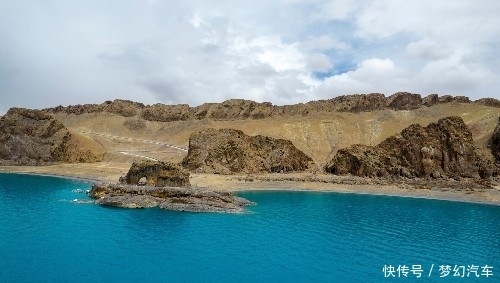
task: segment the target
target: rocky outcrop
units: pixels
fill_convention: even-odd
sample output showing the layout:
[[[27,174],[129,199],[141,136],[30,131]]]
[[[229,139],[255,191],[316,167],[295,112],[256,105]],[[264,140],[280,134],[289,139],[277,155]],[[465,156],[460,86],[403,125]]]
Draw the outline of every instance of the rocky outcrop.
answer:
[[[164,122],[207,119],[218,120],[230,120],[263,119],[275,116],[282,116],[307,115],[317,112],[350,112],[354,113],[386,109],[399,110],[408,110],[432,106],[438,104],[455,102],[460,103],[471,103],[468,97],[462,96],[453,97],[449,95],[439,96],[435,93],[423,98],[418,94],[404,92],[399,92],[387,97],[383,94],[378,93],[345,95],[326,100],[311,101],[311,102],[279,106],[266,102],[261,103],[249,100],[239,99],[233,99],[218,103],[206,103],[196,107],[190,107],[186,104],[172,105],[159,104],[147,105],[126,100],[107,101],[102,104],[89,104],[64,107],[60,106],[43,110],[50,113],[82,114],[86,113],[107,112],[127,117],[139,116],[146,120]],[[494,99],[481,99],[476,102],[493,107],[500,107],[498,101]]]
[[[387,107],[394,110],[409,110],[416,109],[422,107],[423,103],[421,96],[418,94],[411,93],[405,92],[399,92],[394,94],[387,98]]]
[[[386,98],[383,94],[377,93],[373,93],[369,94],[357,94],[353,95],[341,96],[332,99],[332,102],[336,111],[345,112],[355,112],[353,113],[372,111],[383,109],[386,107]]]
[[[0,163],[12,165],[38,165],[56,162],[90,162],[102,160],[102,155],[95,151],[91,148],[93,141],[89,140],[83,142],[82,138],[78,138],[70,133],[64,125],[45,112],[38,110],[33,110],[18,108],[11,108],[0,120]]]
[[[104,112],[113,113],[121,116],[128,117],[139,115],[145,106],[144,104],[127,100],[117,99],[113,101],[106,101],[101,104],[94,104],[74,105],[63,107],[65,106],[58,106],[54,108],[43,109],[43,111],[50,113],[62,113],[79,115],[87,113],[91,113]]]
[[[438,94],[432,94],[422,99],[422,104],[425,106],[430,107],[439,104],[449,103],[453,102],[462,103],[471,103],[470,99],[468,97],[462,96],[454,96],[448,95],[438,96]]]
[[[143,119],[151,121],[167,122],[178,121],[183,121],[189,119],[189,105],[185,104],[173,105],[157,104],[147,107],[142,111],[141,116]]]
[[[238,213],[243,212],[244,206],[254,204],[245,199],[233,195],[227,192],[217,192],[201,188],[158,187],[150,186],[138,186],[118,184],[94,184],[88,195],[95,199],[96,203],[102,205],[129,208],[140,208],[159,207],[163,209],[179,211],[204,212],[215,212]]]
[[[185,168],[202,172],[222,174],[243,173],[283,173],[308,170],[314,166],[312,159],[294,146],[291,141],[280,139],[275,139],[263,136],[247,136],[242,131],[231,129],[207,129],[191,135],[189,141],[189,149],[188,154],[184,159],[182,163]]]
[[[499,117],[499,121],[496,127],[495,128],[491,138],[489,142],[489,146],[492,154],[497,164],[500,164],[500,119]]]
[[[194,108],[190,109],[191,116],[196,119],[201,119],[208,118],[216,120],[241,120],[250,118],[253,119],[259,119],[274,116],[277,107],[268,102],[260,103],[248,100],[240,99],[232,99],[219,103],[206,103]]]
[[[485,105],[491,107],[493,107],[500,108],[500,100],[492,98],[484,98],[477,100],[474,102],[480,104]]]
[[[447,117],[440,120],[436,123],[432,123],[425,127],[415,124],[403,130],[400,135],[391,137],[376,146],[355,145],[348,148],[339,150],[334,157],[324,168],[326,172],[341,175],[350,174],[363,177],[431,177],[435,178],[442,177],[455,177],[486,178],[491,175],[491,164],[477,153],[473,143],[472,134],[460,117]]]
[[[133,163],[128,172],[123,180],[126,184],[137,185],[142,178],[146,178],[145,184],[149,186],[164,187],[190,187],[189,177],[190,173],[180,166],[169,162],[165,162],[143,161],[144,162]]]

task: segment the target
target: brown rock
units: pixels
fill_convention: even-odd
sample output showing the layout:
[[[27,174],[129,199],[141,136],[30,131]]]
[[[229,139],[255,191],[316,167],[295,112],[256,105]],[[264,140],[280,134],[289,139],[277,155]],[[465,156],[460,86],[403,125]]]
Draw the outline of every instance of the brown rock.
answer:
[[[483,98],[478,100],[474,102],[477,103],[492,107],[500,108],[500,100],[492,98]]]
[[[488,177],[491,171],[487,161],[477,154],[470,131],[460,117],[447,117],[440,120],[436,123],[432,123],[425,127],[414,124],[403,130],[400,135],[391,137],[374,147],[369,146],[355,145],[349,148],[339,150],[332,160],[324,167],[327,172],[340,175],[349,174],[366,177],[387,177],[392,176],[415,177],[479,177],[484,178]]]
[[[233,99],[218,103],[206,103],[197,107],[191,108],[190,113],[196,119],[210,118],[216,120],[232,120],[255,119],[260,119],[270,117],[274,115],[274,106],[268,102],[260,103],[248,100],[240,99]]]
[[[174,121],[183,121],[189,119],[189,105],[185,104],[171,105],[167,105],[158,103],[151,106],[147,107],[142,111],[141,116],[143,119],[151,121],[169,122]]]
[[[408,110],[420,108],[423,105],[421,96],[418,94],[411,93],[405,92],[398,92],[388,97],[387,101],[387,105],[390,109],[397,110]]]
[[[275,139],[263,136],[247,136],[242,131],[230,129],[207,129],[191,135],[189,141],[189,151],[182,163],[184,167],[190,170],[198,170],[204,172],[223,174],[240,173],[258,173],[267,172],[271,173],[282,172],[304,171],[311,168],[313,165],[312,159],[296,148],[290,141],[281,139]]]
[[[500,163],[500,119],[499,117],[499,121],[493,132],[492,136],[489,142],[489,146],[492,154],[494,158],[497,163]]]
[[[43,110],[50,113],[63,113],[80,115],[85,113],[108,112],[127,117],[131,117],[139,115],[145,120],[162,122],[181,121],[192,119],[234,120],[257,119],[263,119],[275,116],[309,115],[318,112],[332,112],[337,111],[354,113],[386,109],[401,110],[410,110],[425,106],[429,107],[437,104],[454,102],[465,103],[470,103],[469,98],[462,96],[455,97],[446,95],[440,97],[436,94],[432,94],[422,99],[420,95],[406,92],[399,92],[387,97],[381,93],[359,94],[341,96],[326,100],[313,101],[291,105],[276,106],[268,102],[261,103],[249,100],[239,99],[233,99],[218,103],[206,103],[196,107],[190,107],[185,104],[174,105],[156,104],[150,106],[126,100],[107,101],[101,104],[94,104],[76,105],[64,107],[60,106]],[[483,99],[477,102],[496,106],[494,99]]]
[[[228,192],[217,192],[202,188],[190,187],[192,188],[139,186],[119,184],[108,184],[102,183],[93,185],[89,193],[90,197],[94,198],[96,203],[101,205],[128,208],[140,208],[159,207],[162,209],[179,211],[206,212],[240,213],[244,211],[244,206],[253,205],[254,203],[240,197],[235,196]]]
[[[58,106],[54,108],[43,109],[43,111],[50,113],[62,113],[80,115],[88,113],[104,112],[113,113],[121,116],[128,117],[137,116],[144,107],[144,104],[126,100],[117,99],[113,101],[106,101],[101,104],[95,104],[73,105],[65,107],[61,106]]]
[[[141,178],[146,178],[146,184],[151,186],[162,187],[190,187],[189,176],[189,172],[182,168],[181,166],[173,164],[169,162],[162,162],[144,161],[137,163],[133,163],[126,176],[125,177],[125,183],[133,185],[137,185]]]
[[[470,99],[468,97],[464,96],[455,96],[453,100],[454,101],[460,103],[471,103]]]
[[[92,152],[91,148],[95,142],[88,140],[83,141],[83,137],[78,138],[72,135],[64,126],[64,125],[45,112],[38,110],[33,110],[18,108],[11,108],[0,120],[0,163],[4,164],[25,165],[36,165],[57,162],[90,162],[102,160],[102,154]]]
[[[139,113],[141,109],[145,107],[144,104],[126,100],[117,99],[113,101],[107,101],[96,108],[98,109],[100,108],[103,109],[99,111],[104,111],[126,117],[130,117],[137,116]]]
[[[435,105],[439,103],[439,98],[438,94],[430,94],[422,99],[422,102],[424,106],[430,107]]]
[[[335,110],[343,112],[352,112],[356,113],[361,112],[371,111],[383,109],[386,107],[386,98],[383,94],[377,93],[373,93],[369,94],[360,94],[341,96],[331,99],[335,106]]]

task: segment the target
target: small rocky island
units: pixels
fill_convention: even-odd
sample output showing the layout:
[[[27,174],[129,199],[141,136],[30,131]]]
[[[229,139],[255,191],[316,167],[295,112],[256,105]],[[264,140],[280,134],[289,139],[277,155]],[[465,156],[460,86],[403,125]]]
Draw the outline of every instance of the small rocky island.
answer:
[[[235,196],[228,192],[217,192],[209,189],[192,187],[189,182],[189,172],[177,165],[167,162],[158,162],[147,161],[133,164],[126,176],[120,179],[120,183],[114,184],[106,183],[94,184],[88,195],[95,199],[96,203],[102,205],[129,208],[142,208],[159,207],[163,209],[179,211],[202,212],[214,212],[237,213],[243,212],[244,206],[252,205],[253,203],[243,198]]]

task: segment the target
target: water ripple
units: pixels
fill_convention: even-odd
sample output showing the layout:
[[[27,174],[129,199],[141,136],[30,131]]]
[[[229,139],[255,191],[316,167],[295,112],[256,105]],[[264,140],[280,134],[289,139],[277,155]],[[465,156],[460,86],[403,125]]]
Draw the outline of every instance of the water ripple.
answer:
[[[134,282],[138,281],[157,282],[377,282],[384,280],[381,270],[385,264],[400,265],[421,264],[426,267],[443,264],[456,265],[473,264],[500,267],[500,207],[419,199],[327,193],[285,192],[247,192],[240,195],[259,203],[244,214],[207,214],[172,212],[155,209],[127,210],[94,205],[82,192],[89,186],[61,179],[0,176],[0,203],[3,215],[0,219],[0,254],[0,282]],[[442,282],[437,278],[429,278],[434,282]]]

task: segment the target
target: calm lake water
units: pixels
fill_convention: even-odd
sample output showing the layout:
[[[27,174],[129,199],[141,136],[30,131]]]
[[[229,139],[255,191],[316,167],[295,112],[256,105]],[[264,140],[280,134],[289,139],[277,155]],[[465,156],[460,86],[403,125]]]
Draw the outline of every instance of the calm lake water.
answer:
[[[0,174],[0,282],[263,282],[500,282],[500,206],[495,206],[433,200],[349,194],[298,192],[247,192],[240,195],[258,203],[243,214],[206,214],[171,212],[158,209],[132,210],[102,207],[91,203],[78,203],[71,200],[89,201],[86,195],[74,191],[90,189],[90,184],[66,179],[28,175]],[[440,267],[448,265],[451,269],[446,277]]]

